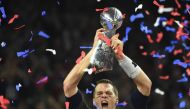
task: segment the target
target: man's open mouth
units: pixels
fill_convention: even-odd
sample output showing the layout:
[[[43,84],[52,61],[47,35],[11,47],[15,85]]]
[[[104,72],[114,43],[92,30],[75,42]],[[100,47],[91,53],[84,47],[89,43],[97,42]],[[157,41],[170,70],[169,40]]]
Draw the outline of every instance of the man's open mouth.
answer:
[[[108,109],[108,103],[101,103],[103,109]]]

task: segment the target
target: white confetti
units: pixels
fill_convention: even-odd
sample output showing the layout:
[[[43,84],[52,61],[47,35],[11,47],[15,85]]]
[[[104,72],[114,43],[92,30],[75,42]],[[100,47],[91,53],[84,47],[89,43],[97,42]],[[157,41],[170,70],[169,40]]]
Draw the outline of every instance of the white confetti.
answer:
[[[158,88],[156,88],[155,91],[155,93],[162,95],[164,95],[166,93]]]
[[[158,12],[160,14],[164,13],[165,12],[169,12],[173,11],[173,8],[169,8],[159,7]]]
[[[143,5],[141,3],[139,6],[135,8],[135,13],[138,9],[142,9]]]
[[[46,49],[46,51],[49,51],[53,53],[53,55],[56,55],[56,50],[52,49]]]

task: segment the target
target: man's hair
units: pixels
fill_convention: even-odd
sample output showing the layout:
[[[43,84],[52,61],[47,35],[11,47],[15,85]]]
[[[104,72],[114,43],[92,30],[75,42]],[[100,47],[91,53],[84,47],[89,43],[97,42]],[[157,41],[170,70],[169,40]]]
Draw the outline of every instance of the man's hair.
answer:
[[[100,79],[102,80],[98,80],[96,83],[96,87],[98,84],[104,83],[109,84],[113,86],[113,91],[118,98],[118,90],[116,86],[115,86],[111,80],[107,79]],[[94,98],[95,95],[95,91],[94,89],[93,96]],[[96,88],[95,87],[95,89],[96,89]]]

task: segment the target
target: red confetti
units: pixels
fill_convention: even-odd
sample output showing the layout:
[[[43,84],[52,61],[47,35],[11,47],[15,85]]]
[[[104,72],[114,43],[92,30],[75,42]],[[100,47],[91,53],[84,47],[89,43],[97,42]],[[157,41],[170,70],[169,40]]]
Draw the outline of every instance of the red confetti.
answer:
[[[189,35],[183,32],[183,28],[181,28],[179,27],[176,33],[176,39],[179,40],[180,40],[180,37],[186,35],[188,36]]]
[[[77,63],[78,65],[85,56],[86,54],[83,50],[81,53],[81,55],[76,61],[76,65]]]
[[[174,21],[174,19],[172,18],[170,19],[166,22],[168,26],[169,25],[172,26]]]
[[[7,109],[7,106],[6,105],[10,104],[10,101],[2,96],[0,96],[0,107],[3,109]]]
[[[98,36],[99,39],[103,41],[109,46],[111,46],[111,39],[110,39],[106,36],[105,35],[100,33]]]
[[[143,52],[142,54],[143,56],[147,56],[148,53],[147,52]]]
[[[164,6],[159,4],[156,0],[154,0],[153,3],[154,4],[159,7],[164,7]]]
[[[168,80],[170,78],[167,74],[167,76],[159,76],[160,79],[164,80]]]
[[[163,33],[161,32],[157,34],[157,37],[156,42],[159,43],[162,39],[163,37]]]
[[[154,49],[150,54],[150,55],[154,55],[156,52]]]
[[[28,73],[32,73],[31,69],[29,67],[28,72]]]
[[[22,25],[22,26],[14,28],[14,30],[17,30],[22,28],[26,26],[24,25]]]
[[[66,109],[69,109],[69,105],[70,103],[69,102],[65,102],[65,105]]]
[[[176,4],[177,4],[178,8],[181,8],[181,6],[179,2],[177,1],[179,0],[175,0]]]
[[[177,49],[179,50],[174,50],[173,55],[176,55],[183,52],[183,50],[181,49]]]
[[[177,10],[174,11],[172,11],[171,14],[173,16],[181,16],[180,12],[179,14]]]
[[[190,76],[190,68],[187,68],[186,71],[188,76]]]
[[[147,10],[145,10],[145,13],[148,15],[150,15],[150,12]]]
[[[158,67],[160,69],[164,68],[163,67],[163,64],[159,64]]]
[[[154,42],[151,37],[150,35],[147,35],[148,42],[150,43],[154,43]]]
[[[108,11],[108,8],[105,8],[101,9],[96,9],[96,12],[103,11]]]
[[[9,24],[13,23],[15,19],[19,17],[19,15],[15,14],[14,17],[9,20],[8,24]]]

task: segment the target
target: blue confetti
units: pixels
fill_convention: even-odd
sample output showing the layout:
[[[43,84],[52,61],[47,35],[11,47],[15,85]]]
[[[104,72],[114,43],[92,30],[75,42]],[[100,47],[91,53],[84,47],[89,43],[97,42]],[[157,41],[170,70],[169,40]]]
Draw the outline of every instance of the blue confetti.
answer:
[[[127,40],[128,42],[128,35],[131,30],[131,28],[130,27],[126,27],[125,34],[125,36],[122,40],[122,41],[124,44]]]
[[[43,16],[47,15],[46,14],[46,11],[42,11],[41,14]]]
[[[181,82],[188,82],[188,78],[186,77],[185,72],[182,76],[182,78],[176,81],[180,83]]]
[[[21,57],[24,58],[28,56],[28,54],[34,52],[34,50],[28,51],[30,50],[24,50],[26,51],[17,52],[17,57]]]
[[[186,102],[185,101],[181,101],[179,105],[179,108],[185,108],[186,106]]]
[[[80,49],[91,49],[93,47],[91,46],[80,46]]]
[[[185,49],[186,50],[190,50],[190,46],[187,46],[184,42],[182,45]]]
[[[169,43],[173,44],[177,44],[178,42],[178,40],[173,40]]]
[[[16,90],[19,91],[21,90],[19,89],[23,86],[19,83],[20,84],[16,85]]]
[[[166,31],[172,32],[176,32],[176,29],[168,26],[165,27]]]
[[[115,106],[119,106],[123,107],[127,106],[127,103],[126,102],[123,102],[119,103]]]
[[[47,39],[51,37],[45,33],[46,32],[41,31],[37,34],[40,36]]]
[[[161,55],[157,53],[158,54],[154,54],[153,57],[155,58],[159,58],[159,59],[167,57],[165,55]]]
[[[6,16],[5,12],[4,7],[0,7],[0,10],[2,14],[2,18],[6,18]]]
[[[130,22],[134,22],[136,19],[140,18],[144,18],[144,17],[143,13],[140,13],[136,15],[131,15],[130,18]]]
[[[187,68],[187,63],[182,62],[178,59],[175,59],[173,62],[174,65],[178,65],[184,68]]]
[[[175,46],[166,46],[165,49],[165,51],[170,53],[174,50]]]
[[[180,99],[183,98],[183,94],[180,92],[179,91],[178,96]]]
[[[92,94],[92,91],[87,88],[86,90],[86,94]]]
[[[146,33],[147,34],[151,34],[152,32],[152,30],[148,29],[148,26],[145,26],[143,21],[140,25],[140,27],[141,31]]]

